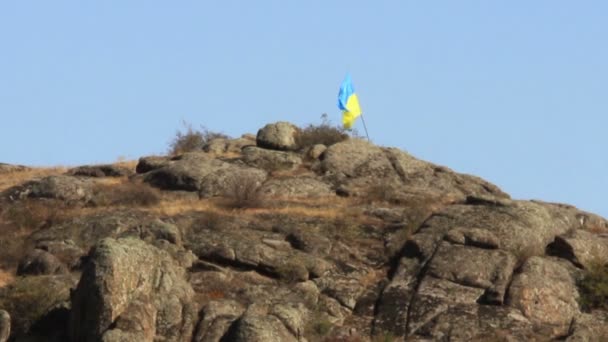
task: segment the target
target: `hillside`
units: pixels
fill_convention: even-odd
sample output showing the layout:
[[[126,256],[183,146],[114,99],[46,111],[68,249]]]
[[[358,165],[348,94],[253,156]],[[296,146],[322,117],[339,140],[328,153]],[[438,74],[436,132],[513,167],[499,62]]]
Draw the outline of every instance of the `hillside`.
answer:
[[[305,136],[302,130],[288,123],[275,123],[236,139],[217,137],[206,142],[202,150],[167,156],[146,156],[137,162],[47,169],[0,163],[0,340],[31,341],[542,341],[607,341],[608,295],[608,220],[568,205],[511,199],[509,195],[485,180],[418,159],[401,150],[376,146],[361,139],[342,137],[330,142],[321,134]]]

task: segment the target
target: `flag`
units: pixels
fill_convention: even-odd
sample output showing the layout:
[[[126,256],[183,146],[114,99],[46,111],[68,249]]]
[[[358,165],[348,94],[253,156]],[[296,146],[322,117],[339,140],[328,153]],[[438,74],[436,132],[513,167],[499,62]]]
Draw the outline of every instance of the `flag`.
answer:
[[[351,129],[357,117],[361,115],[361,110],[359,104],[358,98],[354,91],[354,89],[350,75],[348,74],[341,85],[338,96],[338,106],[343,112],[343,126],[347,129]]]

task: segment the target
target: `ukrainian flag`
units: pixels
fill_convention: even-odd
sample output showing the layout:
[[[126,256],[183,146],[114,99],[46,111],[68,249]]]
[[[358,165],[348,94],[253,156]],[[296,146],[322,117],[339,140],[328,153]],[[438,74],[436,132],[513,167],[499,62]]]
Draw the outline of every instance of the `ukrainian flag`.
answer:
[[[343,112],[343,125],[345,129],[351,129],[358,116],[362,115],[361,114],[361,110],[359,104],[358,98],[354,91],[354,89],[350,75],[347,75],[345,79],[341,85],[338,96],[338,106]]]

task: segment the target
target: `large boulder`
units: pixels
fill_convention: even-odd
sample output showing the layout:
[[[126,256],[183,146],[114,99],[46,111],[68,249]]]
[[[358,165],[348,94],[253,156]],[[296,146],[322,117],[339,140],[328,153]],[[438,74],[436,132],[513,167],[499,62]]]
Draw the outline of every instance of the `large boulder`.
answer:
[[[318,197],[331,196],[335,194],[330,184],[324,182],[312,177],[290,177],[288,178],[277,178],[267,181],[261,188],[262,193],[274,196],[295,197]]]
[[[480,305],[506,305],[522,313],[521,319],[510,314],[501,316],[499,326],[506,327],[518,325],[518,329],[539,328],[546,337],[557,337],[566,332],[571,321],[578,312],[573,278],[565,266],[544,257],[546,247],[554,242],[555,238],[581,226],[576,211],[567,211],[555,206],[538,203],[501,199],[483,200],[477,197],[462,205],[452,205],[436,213],[423,223],[404,245],[392,279],[384,289],[376,307],[375,328],[392,332],[395,336],[430,336],[426,334],[443,334],[451,330],[447,324],[458,324],[457,315],[467,315],[477,322],[482,320]],[[464,337],[487,336],[488,330],[476,328],[472,331],[463,330]],[[437,326],[439,317],[444,326]],[[431,335],[437,338],[442,335]]]
[[[102,165],[86,165],[77,167],[69,170],[68,174],[75,176],[96,177],[118,177],[127,176],[133,173],[129,169],[117,165],[109,164],[104,164]]]
[[[17,275],[42,275],[63,274],[67,273],[67,268],[59,259],[49,252],[39,249],[34,249],[25,255],[19,263],[17,270]]]
[[[346,193],[352,193],[366,196],[371,188],[381,186],[384,192],[412,194],[413,193],[422,193],[428,196],[453,197],[459,201],[464,201],[467,196],[474,196],[492,198],[509,198],[509,196],[494,185],[477,177],[457,173],[447,168],[429,163],[418,159],[400,150],[393,148],[382,148],[371,144],[361,139],[350,139],[333,145],[324,152],[319,171],[335,184],[337,188],[344,188]]]
[[[292,170],[299,166],[302,162],[302,158],[294,153],[281,151],[275,151],[252,146],[247,146],[242,151],[243,156],[242,158],[245,163],[250,166],[263,169],[267,171]]]
[[[580,313],[577,301],[578,295],[574,278],[564,263],[549,259],[537,257],[531,257],[525,261],[519,273],[514,276],[508,295],[510,306],[520,310],[526,318],[538,326],[543,327],[553,336],[563,336],[568,333],[571,323]]]
[[[138,162],[136,166],[136,172],[139,174],[148,172],[157,169],[161,168],[170,164],[171,160],[169,157],[157,156],[147,156],[145,157],[141,157]]]
[[[242,173],[246,173],[256,181],[262,183],[266,178],[266,172],[258,169],[241,166],[215,159],[203,152],[189,153],[180,156],[169,164],[165,166],[149,172],[145,174],[144,181],[158,188],[170,190],[175,190],[198,191],[201,197],[210,197],[224,194],[235,177],[240,177]]]
[[[270,314],[261,308],[253,306],[233,324],[224,339],[228,341],[241,342],[263,342],[272,341],[297,342],[298,338],[291,333],[281,321],[279,317]]]
[[[14,200],[26,198],[46,198],[57,199],[72,202],[87,202],[92,198],[93,192],[93,183],[89,180],[84,179],[77,177],[65,175],[49,176],[38,180],[34,180],[7,190],[8,197]]]
[[[256,138],[257,146],[263,148],[288,151],[291,150],[295,150],[299,147],[297,143],[297,137],[299,133],[299,128],[289,122],[276,122],[278,123],[268,124],[259,130]]]
[[[51,335],[64,335],[67,322],[64,314],[57,319],[57,313],[64,312],[69,300],[70,289],[75,285],[75,281],[71,275],[43,275],[41,276],[28,276],[16,278],[14,282],[7,286],[0,288],[0,307],[10,313],[12,337],[18,340],[26,336],[31,337],[35,336],[46,337],[45,341],[58,341]],[[54,326],[50,327],[44,322],[55,321]]]
[[[7,342],[10,335],[11,322],[9,313],[8,312],[4,310],[0,310],[0,342]]]
[[[203,150],[206,152],[218,155],[229,153],[240,153],[243,148],[249,146],[255,146],[256,144],[255,137],[244,136],[236,139],[228,139],[222,138],[214,139],[208,142],[203,146]]]
[[[192,303],[194,292],[186,280],[186,271],[176,263],[170,255],[138,239],[127,238],[125,239],[104,239],[93,248],[89,256],[90,260],[84,270],[78,286],[72,295],[72,309],[70,319],[70,335],[72,340],[81,341],[124,341],[128,340],[147,341],[163,340],[168,341],[190,341],[196,313]]]

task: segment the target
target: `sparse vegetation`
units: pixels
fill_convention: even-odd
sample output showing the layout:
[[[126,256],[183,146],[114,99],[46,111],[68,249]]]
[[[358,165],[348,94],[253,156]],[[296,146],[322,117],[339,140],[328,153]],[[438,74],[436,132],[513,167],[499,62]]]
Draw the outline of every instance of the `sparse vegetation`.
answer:
[[[345,140],[349,138],[348,133],[342,127],[332,125],[328,119],[327,114],[323,114],[321,124],[315,125],[311,124],[301,129],[300,133],[297,137],[297,144],[300,148],[304,148],[316,145],[317,144],[322,144],[328,146]]]
[[[608,265],[604,262],[598,260],[593,262],[588,266],[584,275],[577,283],[579,290],[579,304],[582,310],[589,311],[593,309],[597,309],[608,310]]]
[[[94,190],[92,203],[96,206],[127,206],[148,207],[160,203],[161,197],[160,191],[143,183],[136,183],[128,181],[124,181],[117,184],[105,185],[107,184],[98,184]]]
[[[169,153],[172,155],[178,155],[186,152],[202,150],[203,146],[211,140],[220,138],[227,139],[230,137],[220,132],[209,131],[205,126],[200,126],[200,129],[194,129],[190,123],[184,122],[183,121],[184,131],[178,130],[174,138],[171,142],[169,148]]]
[[[229,176],[226,182],[226,187],[224,195],[228,201],[228,206],[235,208],[253,208],[263,206],[263,195],[261,191],[261,185],[257,177],[250,173],[244,171],[242,172],[237,172]]]

